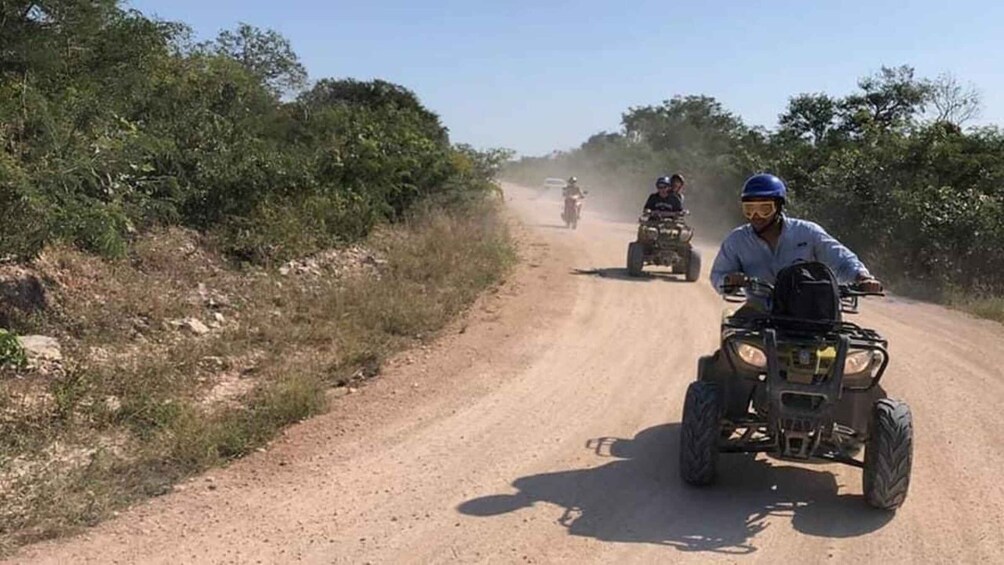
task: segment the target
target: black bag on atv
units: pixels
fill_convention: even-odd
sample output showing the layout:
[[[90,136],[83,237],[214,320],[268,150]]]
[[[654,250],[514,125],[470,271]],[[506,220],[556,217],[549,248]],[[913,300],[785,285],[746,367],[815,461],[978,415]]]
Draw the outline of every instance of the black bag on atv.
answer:
[[[814,321],[841,322],[840,293],[838,283],[833,271],[821,262],[800,262],[782,269],[777,275],[774,287],[771,315]]]

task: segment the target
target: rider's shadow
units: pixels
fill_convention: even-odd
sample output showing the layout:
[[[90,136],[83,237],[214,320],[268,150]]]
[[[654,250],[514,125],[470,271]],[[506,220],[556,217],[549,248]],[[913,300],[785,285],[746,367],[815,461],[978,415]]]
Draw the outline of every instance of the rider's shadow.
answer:
[[[869,509],[860,495],[838,495],[835,477],[828,472],[776,464],[744,455],[723,455],[720,459],[718,484],[707,489],[684,486],[677,474],[678,423],[645,429],[632,440],[605,438],[590,441],[589,446],[600,456],[615,460],[598,467],[527,476],[514,480],[515,494],[493,495],[467,501],[457,508],[463,514],[486,517],[514,512],[544,501],[564,508],[557,520],[572,535],[612,542],[668,545],[682,551],[704,551],[735,554],[756,552],[755,537],[769,526],[767,517],[789,517],[794,528],[805,535],[839,538],[860,536],[881,528],[893,515]]]

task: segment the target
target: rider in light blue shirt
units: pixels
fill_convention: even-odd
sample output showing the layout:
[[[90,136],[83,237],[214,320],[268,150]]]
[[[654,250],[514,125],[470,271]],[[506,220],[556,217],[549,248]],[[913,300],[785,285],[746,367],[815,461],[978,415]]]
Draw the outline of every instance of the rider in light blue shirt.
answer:
[[[723,293],[729,288],[740,286],[750,277],[773,283],[778,272],[785,267],[800,261],[819,261],[830,267],[841,283],[858,283],[866,292],[881,292],[882,286],[853,252],[831,236],[821,227],[814,223],[785,216],[782,211],[786,198],[786,187],[780,178],[767,174],[758,174],[749,178],[744,185],[741,196],[743,211],[749,223],[732,231],[722,244],[711,271],[711,283],[718,292]]]

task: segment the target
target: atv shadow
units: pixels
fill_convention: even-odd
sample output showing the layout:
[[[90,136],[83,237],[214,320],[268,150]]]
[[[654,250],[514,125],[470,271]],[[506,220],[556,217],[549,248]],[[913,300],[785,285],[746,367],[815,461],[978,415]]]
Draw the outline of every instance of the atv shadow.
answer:
[[[806,535],[835,538],[850,538],[876,531],[889,522],[894,514],[869,509],[860,495],[837,494],[838,485],[832,473],[795,467],[745,455],[724,455],[720,458],[718,484],[708,488],[693,488],[682,483],[677,474],[679,423],[646,428],[633,439],[599,438],[586,444],[599,456],[615,460],[602,466],[528,476],[514,480],[515,494],[491,495],[461,503],[457,511],[470,516],[490,517],[530,507],[541,501],[565,508],[557,520],[572,536],[583,536],[609,542],[665,545],[687,552],[710,552],[739,555],[753,553],[758,549],[754,541],[757,535],[771,526],[768,517],[790,517],[793,528]]]
[[[628,272],[626,268],[596,268],[592,269],[574,269],[570,272],[575,275],[589,275],[604,278],[637,282],[642,282],[661,281],[678,283],[683,282],[687,282],[682,274],[673,274],[662,272],[657,272],[643,271],[641,275],[637,276],[631,276]]]

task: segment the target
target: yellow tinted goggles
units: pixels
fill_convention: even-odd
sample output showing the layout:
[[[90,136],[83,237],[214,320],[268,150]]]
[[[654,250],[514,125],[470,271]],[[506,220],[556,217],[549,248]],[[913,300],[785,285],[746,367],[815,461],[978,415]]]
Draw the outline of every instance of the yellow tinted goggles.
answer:
[[[767,219],[773,216],[777,210],[776,203],[772,201],[750,201],[748,202],[742,202],[742,210],[745,217],[750,220],[756,217]]]

